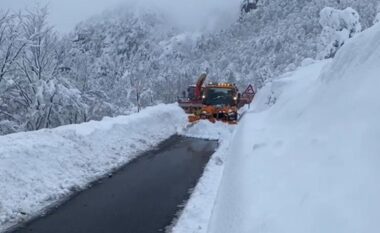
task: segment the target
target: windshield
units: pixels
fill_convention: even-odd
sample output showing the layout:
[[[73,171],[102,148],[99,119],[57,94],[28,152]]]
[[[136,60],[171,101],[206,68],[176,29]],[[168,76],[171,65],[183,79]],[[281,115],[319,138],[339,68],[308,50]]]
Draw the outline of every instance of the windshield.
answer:
[[[209,105],[234,105],[234,100],[233,98],[235,94],[233,89],[228,88],[210,88],[207,90],[206,97],[204,100],[204,104]]]

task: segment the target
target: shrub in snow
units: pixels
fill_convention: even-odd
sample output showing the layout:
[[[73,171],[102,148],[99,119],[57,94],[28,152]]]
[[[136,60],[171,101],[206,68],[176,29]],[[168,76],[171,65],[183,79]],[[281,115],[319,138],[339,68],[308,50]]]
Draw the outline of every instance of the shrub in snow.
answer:
[[[362,27],[359,21],[360,17],[358,13],[353,9],[349,7],[344,10],[339,10],[329,7],[325,7],[320,13],[320,23],[323,28],[321,36],[322,44],[325,48],[320,55],[320,58],[330,58],[334,57],[336,53],[339,49],[348,39],[353,37],[357,33],[361,32]]]

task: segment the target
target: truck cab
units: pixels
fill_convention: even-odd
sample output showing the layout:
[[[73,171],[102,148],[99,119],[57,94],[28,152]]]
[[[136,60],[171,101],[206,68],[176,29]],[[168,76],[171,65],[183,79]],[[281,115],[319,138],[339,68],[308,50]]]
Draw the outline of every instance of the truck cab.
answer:
[[[238,106],[240,95],[237,88],[235,84],[229,83],[209,83],[205,88],[203,92],[202,99],[203,107],[201,111],[200,118],[203,119],[209,119],[210,121],[214,121],[219,120],[232,123],[237,122],[238,118]]]

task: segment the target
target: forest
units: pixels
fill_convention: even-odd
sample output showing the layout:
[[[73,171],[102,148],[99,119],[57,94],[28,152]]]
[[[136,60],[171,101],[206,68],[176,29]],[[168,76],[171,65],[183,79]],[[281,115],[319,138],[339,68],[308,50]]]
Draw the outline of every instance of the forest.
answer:
[[[309,59],[320,59],[331,58],[347,39],[374,24],[380,17],[376,16],[380,9],[377,0],[292,0],[288,1],[274,0],[242,0],[240,17],[231,25],[219,31],[207,32],[189,32],[177,26],[161,12],[153,10],[140,10],[138,15],[134,9],[120,9],[105,13],[78,24],[72,32],[60,36],[48,21],[49,7],[40,7],[18,12],[0,11],[0,134],[5,134],[49,128],[101,119],[106,116],[116,116],[138,111],[144,107],[158,104],[175,102],[189,84],[193,83],[201,72],[207,72],[211,80],[236,82],[241,88],[251,82],[258,88],[282,73],[291,71]]]

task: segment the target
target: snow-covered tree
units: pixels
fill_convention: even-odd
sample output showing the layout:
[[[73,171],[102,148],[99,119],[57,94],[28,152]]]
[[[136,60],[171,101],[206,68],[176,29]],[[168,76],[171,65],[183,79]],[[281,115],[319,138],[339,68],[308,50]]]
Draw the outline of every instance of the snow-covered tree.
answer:
[[[255,9],[257,9],[257,5],[259,0],[243,0],[241,4],[241,12],[244,13],[242,14],[247,13]]]
[[[19,15],[13,15],[8,12],[2,13],[0,11],[0,84],[5,76],[7,74],[12,71],[14,62],[15,62],[26,45],[26,42],[20,40],[20,32],[21,28]]]
[[[78,94],[75,90],[70,88],[69,84],[63,81],[58,80],[59,68],[57,53],[57,37],[52,28],[47,25],[47,8],[42,8],[25,15],[22,23],[23,33],[23,38],[27,43],[26,48],[21,52],[21,57],[17,63],[17,75],[14,79],[15,83],[15,87],[21,97],[20,101],[24,110],[25,125],[27,129],[32,130],[57,126],[65,123],[78,122],[79,116],[70,116],[68,115],[80,113],[71,113],[80,106],[75,106],[76,100],[79,99]]]
[[[11,15],[3,31],[11,32],[2,44],[6,48],[3,59],[3,75],[3,80],[0,84],[1,93],[0,94],[0,111],[1,133],[8,133],[19,130],[34,130],[45,128],[54,127],[65,124],[83,122],[83,116],[81,98],[79,91],[72,87],[69,81],[61,78],[59,66],[62,53],[59,49],[57,37],[52,28],[47,25],[47,9],[43,8],[30,11],[22,15]]]
[[[380,2],[377,6],[377,13],[373,22],[373,24],[376,24],[380,22]]]
[[[323,28],[321,36],[322,44],[325,48],[320,56],[324,58],[329,58],[333,57],[340,47],[350,38],[352,38],[356,34],[360,32],[362,28],[359,20],[360,18],[359,14],[355,10],[351,8],[347,8],[344,10],[339,10],[329,7],[325,7],[320,13],[320,23]]]
[[[374,24],[376,24],[380,22],[380,13],[378,13],[375,18],[374,20]]]

